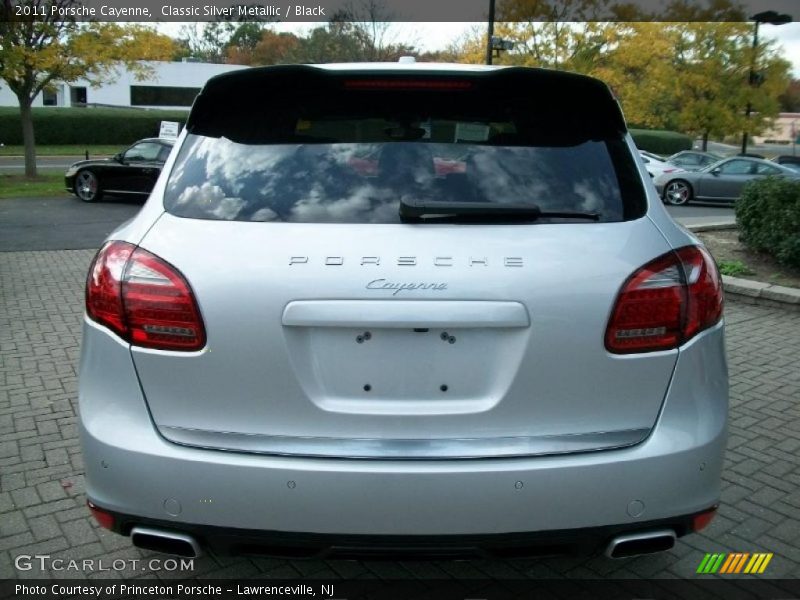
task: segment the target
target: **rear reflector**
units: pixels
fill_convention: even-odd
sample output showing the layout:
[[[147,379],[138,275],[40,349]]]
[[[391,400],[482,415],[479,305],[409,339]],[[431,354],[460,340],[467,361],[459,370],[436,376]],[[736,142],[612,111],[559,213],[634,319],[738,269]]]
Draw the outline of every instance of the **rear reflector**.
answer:
[[[450,80],[444,79],[440,80],[426,79],[415,80],[401,79],[360,79],[358,80],[348,80],[344,81],[344,88],[348,90],[394,90],[398,91],[409,90],[456,91],[470,90],[473,86],[472,82],[460,80]]]
[[[698,246],[687,246],[658,257],[632,274],[620,291],[606,331],[605,345],[610,352],[622,354],[672,349],[686,342],[699,332],[716,324],[721,319],[723,299],[721,283],[715,263],[706,250]]]
[[[90,269],[86,290],[86,311],[90,318],[107,327],[131,344],[155,349],[189,351],[199,350],[205,346],[204,325],[193,293],[188,283],[179,271],[158,257],[129,243],[114,241],[103,246],[95,258]]]
[[[114,519],[113,515],[100,509],[90,501],[87,500],[87,505],[98,524],[104,528],[112,530],[114,525]]]
[[[716,514],[717,507],[713,507],[713,508],[693,516],[692,519],[692,532],[699,532],[711,523]]]

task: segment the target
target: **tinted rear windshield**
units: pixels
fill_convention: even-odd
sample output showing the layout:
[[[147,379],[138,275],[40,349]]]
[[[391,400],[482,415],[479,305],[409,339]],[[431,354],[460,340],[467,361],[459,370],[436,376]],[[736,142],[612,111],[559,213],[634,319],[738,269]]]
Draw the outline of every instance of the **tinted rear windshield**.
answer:
[[[394,90],[376,95],[366,91],[350,92],[350,101],[295,96],[296,103],[258,107],[256,103],[232,112],[221,105],[225,118],[195,125],[182,145],[165,190],[165,209],[177,216],[202,219],[318,223],[399,223],[400,199],[416,202],[474,202],[538,206],[543,212],[570,211],[598,213],[601,223],[637,219],[645,210],[645,195],[636,167],[624,139],[624,132],[586,124],[592,121],[572,117],[562,107],[557,115],[551,102],[542,115],[533,101],[527,109],[517,100],[462,90],[450,94],[425,92],[404,93]]]

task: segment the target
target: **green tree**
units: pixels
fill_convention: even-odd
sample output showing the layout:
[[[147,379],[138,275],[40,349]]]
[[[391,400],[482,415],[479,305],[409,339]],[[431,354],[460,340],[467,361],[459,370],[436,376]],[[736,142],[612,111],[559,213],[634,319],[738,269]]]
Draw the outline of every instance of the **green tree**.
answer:
[[[249,64],[253,61],[249,56],[261,40],[264,33],[272,19],[265,18],[260,20],[237,21],[222,20],[184,25],[181,29],[179,36],[179,44],[186,48],[190,57],[211,63],[233,62],[231,55],[243,64]]]
[[[585,72],[606,82],[611,88],[619,100],[628,122],[644,128],[668,128],[674,124],[676,81],[677,76],[673,59],[676,39],[674,32],[660,23],[637,22],[620,24],[612,31],[608,31],[608,44],[603,53],[596,56],[586,65]]]
[[[35,16],[16,16],[10,0],[2,0],[0,15],[0,77],[18,98],[25,150],[25,172],[28,177],[36,177],[35,135],[32,114],[32,102],[43,90],[56,81],[71,82],[82,79],[94,85],[115,79],[117,66],[123,65],[142,78],[152,69],[143,61],[168,59],[175,51],[175,45],[171,40],[142,25],[127,25],[112,23],[96,23],[78,24],[74,20],[61,17],[49,10],[52,4],[61,9],[80,5],[76,0],[18,0],[15,4],[29,7]]]

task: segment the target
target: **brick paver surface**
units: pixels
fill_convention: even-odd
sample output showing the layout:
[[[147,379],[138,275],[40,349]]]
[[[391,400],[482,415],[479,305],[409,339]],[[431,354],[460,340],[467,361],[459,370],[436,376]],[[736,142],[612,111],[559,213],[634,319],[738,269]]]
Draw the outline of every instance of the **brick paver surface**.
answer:
[[[671,552],[616,562],[603,558],[557,558],[540,560],[395,562],[305,561],[205,557],[195,560],[192,575],[204,577],[418,577],[489,578],[546,577],[691,577],[705,552],[759,551],[776,553],[765,575],[775,577],[800,577],[800,341],[800,313],[730,302],[727,307],[729,361],[731,374],[731,425],[720,514],[704,533],[683,538]],[[54,559],[105,559],[141,559],[143,563],[122,573],[104,572],[93,576],[140,576],[176,577],[171,573],[149,571],[147,561],[158,556],[132,547],[129,539],[106,532],[94,523],[85,507],[82,460],[77,435],[76,379],[85,273],[93,251],[76,251],[0,253],[0,577],[86,577],[85,572],[16,570],[13,561],[19,555],[47,554]]]

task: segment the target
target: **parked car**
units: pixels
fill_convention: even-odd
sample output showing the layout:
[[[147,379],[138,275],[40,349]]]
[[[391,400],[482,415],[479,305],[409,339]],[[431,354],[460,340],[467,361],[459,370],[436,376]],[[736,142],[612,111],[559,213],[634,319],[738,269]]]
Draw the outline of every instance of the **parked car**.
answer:
[[[790,167],[794,165],[796,166],[800,166],[800,156],[790,155],[780,155],[773,158],[772,161],[782,165]]]
[[[639,150],[640,155],[641,155],[645,157],[650,158],[661,161],[665,161],[665,157],[648,151],[643,150]]]
[[[79,161],[71,165],[65,173],[65,188],[85,202],[99,201],[105,195],[132,195],[146,198],[151,192],[167,158],[174,144],[174,139],[154,138],[146,138],[135,143],[127,149],[110,158],[102,158]]]
[[[680,170],[681,168],[656,157],[657,156],[643,151],[639,151],[642,160],[645,164],[647,172],[651,177]]]
[[[779,176],[797,178],[800,174],[786,167],[766,160],[743,157],[733,157],[719,162],[700,171],[694,172],[683,171],[664,174],[655,178],[654,182],[659,193],[667,204],[682,205],[694,200],[713,202],[732,202],[738,199],[745,185],[751,181],[768,176]]]
[[[700,170],[719,161],[722,157],[715,155],[711,153],[695,151],[682,151],[668,157],[666,161],[683,169],[689,171],[695,171]]]
[[[677,537],[701,530],[712,518],[718,503],[726,433],[728,390],[720,277],[708,250],[669,217],[639,160],[618,104],[606,84],[582,75],[526,67],[404,64],[263,67],[210,78],[191,109],[187,124],[144,208],[111,235],[92,261],[87,282],[79,390],[80,424],[89,505],[99,523],[144,548],[194,557],[205,547],[222,552],[293,556],[508,556],[580,550],[620,557],[669,549]],[[463,169],[440,170],[441,158],[463,162]],[[378,156],[374,171],[351,157]]]

